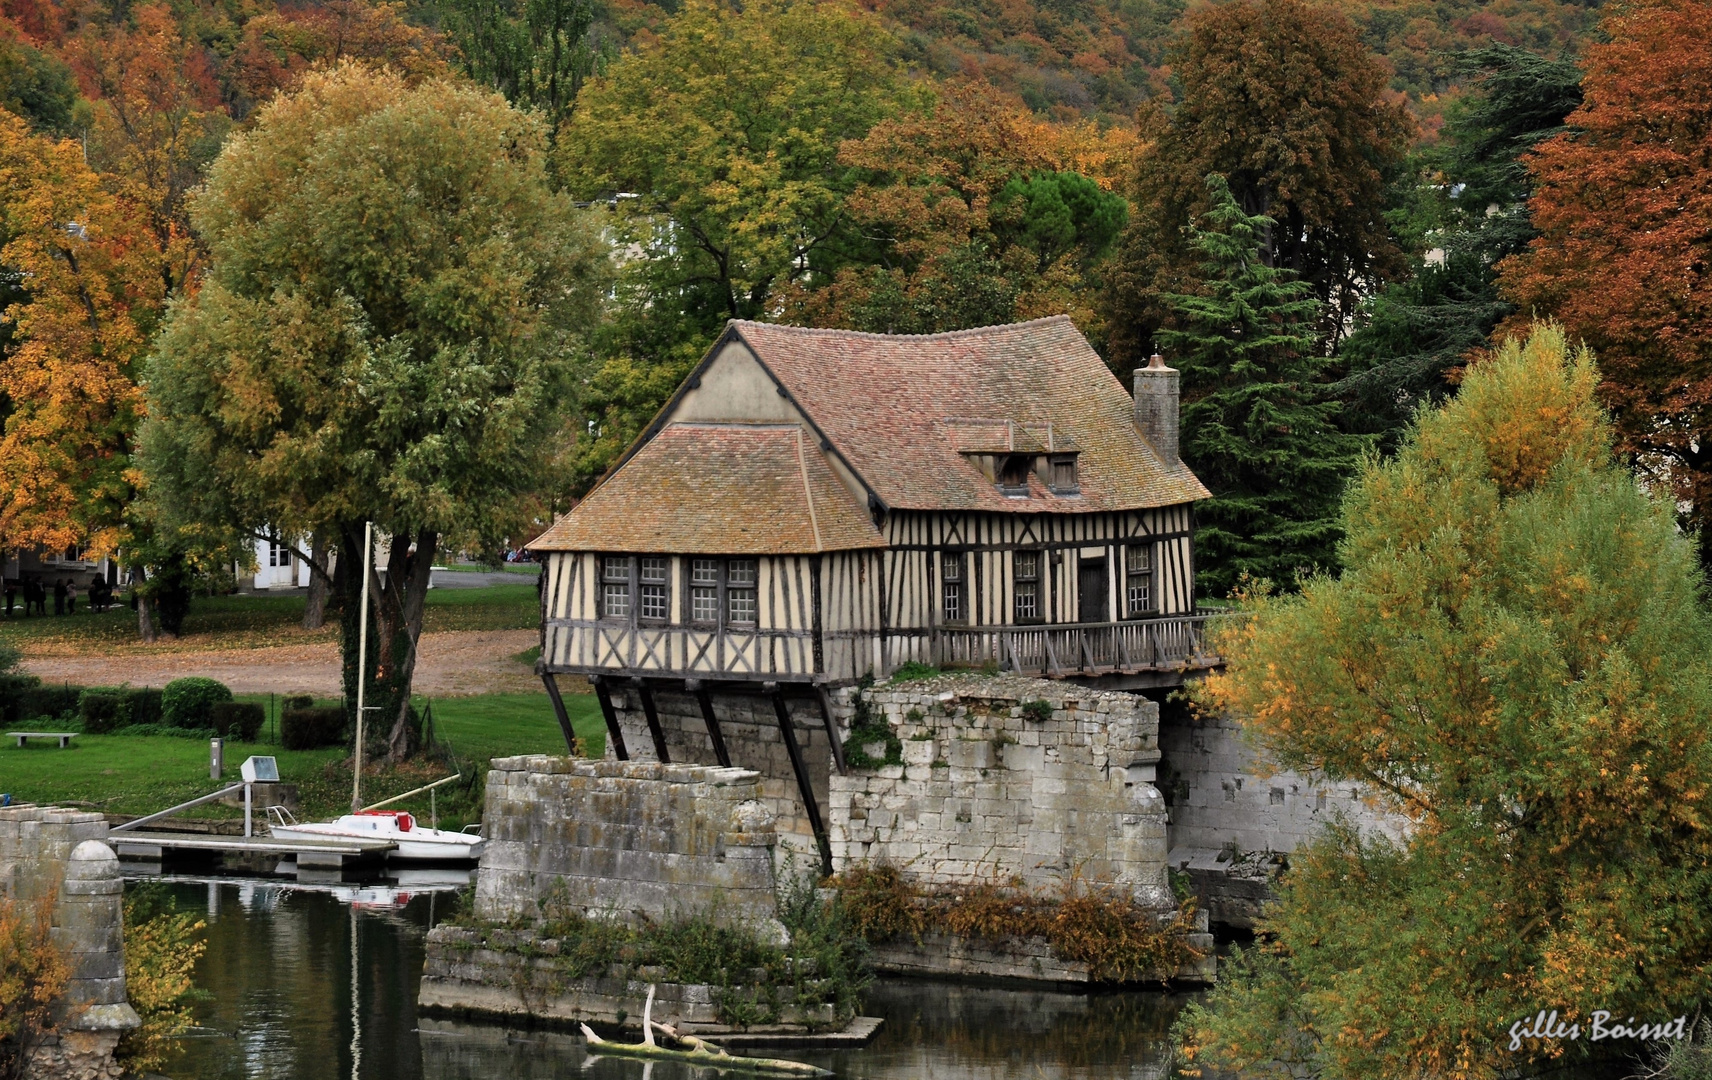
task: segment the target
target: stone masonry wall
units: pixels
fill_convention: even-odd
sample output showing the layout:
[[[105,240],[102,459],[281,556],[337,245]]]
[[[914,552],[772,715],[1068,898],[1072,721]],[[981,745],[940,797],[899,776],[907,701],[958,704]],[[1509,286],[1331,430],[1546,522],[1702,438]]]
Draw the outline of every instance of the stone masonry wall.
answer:
[[[1402,823],[1372,808],[1359,784],[1329,782],[1275,769],[1244,739],[1240,723],[1227,716],[1191,717],[1186,709],[1173,708],[1159,732],[1159,746],[1163,756],[1160,785],[1170,805],[1170,839],[1172,866],[1233,844],[1243,852],[1290,852],[1316,835],[1332,814],[1344,814],[1362,828],[1400,835]]]
[[[872,710],[901,739],[903,763],[830,778],[830,829],[836,870],[866,861],[885,861],[924,883],[949,884],[1018,876],[1031,886],[1050,886],[1077,872],[1088,882],[1120,887],[1162,910],[1175,906],[1166,876],[1166,815],[1164,801],[1152,783],[1157,760],[1158,706],[1138,696],[1016,676],[958,674],[868,690]],[[1050,717],[1041,721],[1024,715],[1023,704],[1045,701]]]
[[[45,807],[24,806],[0,809],[0,892],[21,906],[29,917],[43,901],[52,898],[50,937],[69,965],[70,976],[56,1020],[56,1031],[36,1049],[24,1075],[37,1080],[113,1080],[122,1074],[111,1056],[122,1032],[141,1022],[127,1000],[124,974],[122,880],[116,855],[105,842],[108,830],[103,815]]]
[[[800,793],[781,734],[773,701],[762,694],[735,692],[710,686],[710,698],[732,765],[760,773],[762,798],[775,816],[781,849],[796,852],[807,866],[818,862],[812,829],[803,810]],[[652,693],[671,761],[711,765],[717,762],[700,706],[693,693],[655,689]],[[832,756],[819,701],[811,696],[787,696],[786,702],[812,788],[825,820]],[[654,761],[657,755],[637,690],[614,686],[611,699],[632,761]],[[834,720],[841,730],[849,724],[851,689],[833,691]],[[615,751],[609,745],[606,756],[612,760]]]
[[[477,873],[475,915],[493,921],[536,917],[540,899],[560,888],[566,901],[591,915],[660,921],[675,914],[708,911],[720,919],[751,925],[782,942],[785,929],[777,922],[772,862],[776,823],[762,796],[760,776],[751,770],[702,766],[529,756],[494,759],[488,776],[484,823],[489,840]]]

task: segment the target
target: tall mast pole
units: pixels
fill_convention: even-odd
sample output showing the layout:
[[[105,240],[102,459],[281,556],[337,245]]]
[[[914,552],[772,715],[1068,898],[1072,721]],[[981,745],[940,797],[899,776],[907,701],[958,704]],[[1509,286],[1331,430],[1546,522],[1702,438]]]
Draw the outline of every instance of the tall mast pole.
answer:
[[[370,598],[370,581],[373,573],[372,560],[372,522],[365,522],[365,537],[362,564],[363,580],[359,621],[359,668],[358,673],[356,731],[353,780],[352,812],[356,813],[361,807],[360,784],[364,755],[365,694],[367,678],[366,635]]]

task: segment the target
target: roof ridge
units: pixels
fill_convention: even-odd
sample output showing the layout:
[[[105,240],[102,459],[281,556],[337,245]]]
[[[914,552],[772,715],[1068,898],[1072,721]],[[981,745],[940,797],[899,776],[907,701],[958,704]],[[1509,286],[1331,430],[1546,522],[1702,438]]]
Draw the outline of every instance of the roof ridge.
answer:
[[[920,342],[954,340],[964,338],[986,336],[998,331],[1005,331],[1053,323],[1074,323],[1069,314],[1059,314],[1024,321],[929,334],[890,334],[831,328],[806,327],[789,324],[736,319],[728,320],[730,327],[758,327],[768,331],[782,331],[808,336],[839,337],[864,340],[909,341]]]
[[[661,428],[680,427],[746,429],[757,429],[782,431],[801,430],[802,424],[788,421],[758,421],[730,420],[724,421],[702,420],[670,420]]]

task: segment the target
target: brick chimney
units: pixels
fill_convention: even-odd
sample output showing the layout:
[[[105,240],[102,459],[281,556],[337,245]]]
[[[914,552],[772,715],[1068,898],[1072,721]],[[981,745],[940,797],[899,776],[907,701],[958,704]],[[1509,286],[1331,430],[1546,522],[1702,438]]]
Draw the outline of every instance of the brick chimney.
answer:
[[[1167,469],[1176,469],[1179,465],[1179,371],[1165,366],[1162,356],[1154,354],[1146,368],[1138,368],[1134,374],[1134,405],[1137,427]]]

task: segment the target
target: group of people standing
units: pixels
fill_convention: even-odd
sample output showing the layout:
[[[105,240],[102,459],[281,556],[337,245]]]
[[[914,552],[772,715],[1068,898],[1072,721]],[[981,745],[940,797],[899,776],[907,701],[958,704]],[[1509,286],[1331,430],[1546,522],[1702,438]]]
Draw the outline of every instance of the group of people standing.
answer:
[[[50,591],[39,578],[5,579],[4,581],[5,611],[7,617],[12,617],[20,593],[24,602],[23,609],[25,615],[47,614],[46,606]],[[54,616],[75,614],[79,592],[75,577],[54,579],[51,589]],[[106,611],[112,604],[113,593],[111,585],[101,575],[94,575],[86,589],[89,609],[98,612]]]

